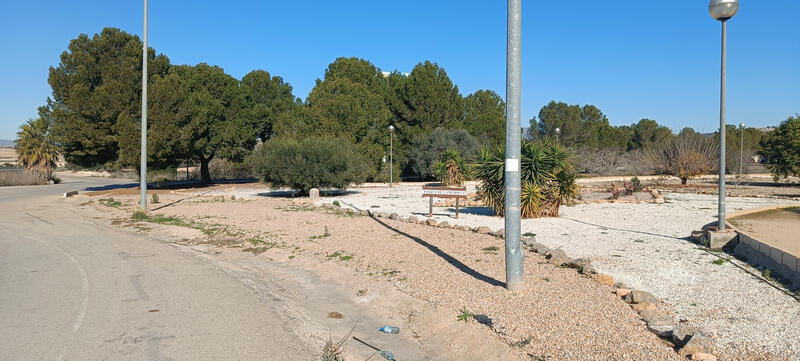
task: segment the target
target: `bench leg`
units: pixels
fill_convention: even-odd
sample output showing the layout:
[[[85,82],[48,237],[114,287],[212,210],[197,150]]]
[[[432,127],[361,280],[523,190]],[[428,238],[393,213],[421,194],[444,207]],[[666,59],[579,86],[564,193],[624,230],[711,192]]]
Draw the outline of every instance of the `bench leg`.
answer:
[[[456,208],[455,219],[458,219],[459,217],[459,198],[456,198],[455,204]]]

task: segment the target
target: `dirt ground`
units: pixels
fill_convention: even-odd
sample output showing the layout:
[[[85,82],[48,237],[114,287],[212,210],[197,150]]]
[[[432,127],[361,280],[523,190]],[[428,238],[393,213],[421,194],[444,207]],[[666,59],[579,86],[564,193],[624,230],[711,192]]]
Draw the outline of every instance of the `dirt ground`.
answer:
[[[789,208],[785,209],[778,209],[749,214],[730,219],[731,223],[738,228],[748,233],[757,239],[762,242],[791,254],[796,257],[800,257],[800,226],[800,208]]]
[[[150,217],[164,216],[158,222],[170,224],[177,218],[184,226],[172,235],[187,244],[204,243],[228,250],[239,250],[254,254],[265,262],[286,262],[312,268],[321,264],[349,270],[361,279],[386,284],[432,307],[437,317],[432,317],[419,310],[393,309],[400,323],[423,342],[439,342],[462,354],[456,359],[483,360],[498,352],[460,338],[462,334],[475,334],[502,341],[508,354],[519,360],[678,360],[677,355],[670,347],[647,330],[636,312],[612,293],[612,289],[572,270],[555,267],[538,254],[525,252],[526,291],[511,294],[503,288],[504,274],[503,240],[491,236],[348,214],[334,210],[320,210],[282,198],[267,197],[249,201],[197,194],[198,190],[157,190],[161,202],[152,205]],[[130,221],[130,215],[138,198],[133,189],[96,192],[81,200],[83,205],[105,210],[110,222],[145,233],[163,229],[162,225]],[[352,292],[368,294],[371,300],[380,299],[383,295],[360,289]],[[474,315],[465,322],[456,321],[459,314]]]

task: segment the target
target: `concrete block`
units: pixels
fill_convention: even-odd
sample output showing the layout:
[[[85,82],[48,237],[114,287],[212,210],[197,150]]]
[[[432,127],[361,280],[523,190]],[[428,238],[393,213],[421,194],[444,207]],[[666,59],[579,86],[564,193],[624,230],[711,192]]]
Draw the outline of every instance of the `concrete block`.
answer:
[[[66,197],[71,197],[78,194],[78,191],[68,191],[70,192],[65,192],[63,195],[63,197],[68,198]]]
[[[715,231],[707,230],[706,233],[707,247],[713,250],[717,250],[721,249],[726,246],[730,242],[736,240],[738,234],[734,231],[730,229],[719,231]]]
[[[315,203],[320,201],[320,194],[319,189],[315,188],[311,188],[309,191],[309,199],[311,203]]]
[[[771,247],[763,243],[759,242],[758,241],[759,244],[758,251],[764,255],[765,257],[769,257],[770,255],[770,251]]]
[[[779,265],[783,264],[782,263],[782,258],[783,252],[780,250],[776,248],[772,247],[770,247],[770,251],[769,256],[773,261]]]
[[[787,253],[783,253],[782,258],[782,264],[788,268],[790,270],[794,272],[797,272],[796,265],[797,267],[797,257],[794,256]]]

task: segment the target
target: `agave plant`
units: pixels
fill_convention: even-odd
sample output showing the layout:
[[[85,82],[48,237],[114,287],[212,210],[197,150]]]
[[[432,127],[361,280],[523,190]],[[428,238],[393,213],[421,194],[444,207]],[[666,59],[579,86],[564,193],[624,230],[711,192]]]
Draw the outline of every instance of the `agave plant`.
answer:
[[[446,186],[461,186],[467,177],[468,168],[466,166],[464,161],[458,152],[451,148],[450,147],[442,156],[441,160],[432,165],[434,175],[439,182]]]
[[[576,177],[572,164],[570,154],[559,145],[551,140],[546,139],[533,142],[527,142],[523,141],[521,149],[521,217],[529,218],[558,216],[559,208],[561,204],[572,204],[579,197],[579,189],[575,181]],[[484,203],[499,215],[503,215],[505,206],[504,177],[504,150],[500,149],[494,152],[484,147],[473,165],[473,175],[481,181],[478,192]]]

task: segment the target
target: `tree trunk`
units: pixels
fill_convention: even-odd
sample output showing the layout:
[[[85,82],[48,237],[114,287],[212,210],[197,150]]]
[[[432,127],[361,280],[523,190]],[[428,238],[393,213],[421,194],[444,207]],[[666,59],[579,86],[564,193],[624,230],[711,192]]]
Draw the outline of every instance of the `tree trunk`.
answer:
[[[201,156],[200,158],[201,168],[201,183],[204,184],[211,184],[212,182],[210,175],[209,168],[209,163],[213,157],[213,156],[206,158]]]

